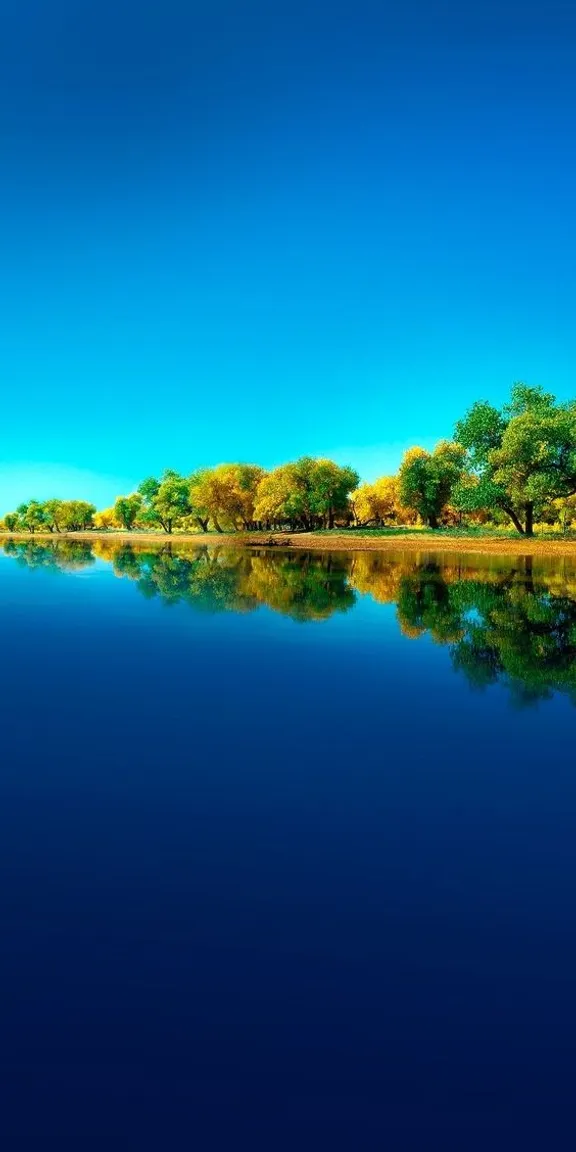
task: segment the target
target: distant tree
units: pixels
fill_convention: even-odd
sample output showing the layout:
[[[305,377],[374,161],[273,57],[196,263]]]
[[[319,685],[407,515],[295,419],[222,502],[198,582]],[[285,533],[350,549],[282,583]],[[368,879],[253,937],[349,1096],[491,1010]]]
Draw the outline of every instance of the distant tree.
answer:
[[[555,499],[566,499],[576,494],[576,402],[558,403],[555,397],[539,388],[517,383],[512,387],[510,402],[500,411],[486,402],[477,402],[456,426],[456,436],[467,451],[469,464],[478,481],[474,487],[457,487],[455,494],[456,500],[462,508],[505,512],[520,533],[532,537],[535,518]]]
[[[191,510],[190,501],[189,480],[172,470],[166,470],[158,481],[154,476],[148,478],[139,485],[138,493],[143,499],[142,521],[152,526],[159,523],[167,534],[171,534],[174,528],[183,519],[189,515]]]
[[[203,469],[193,473],[190,479],[190,507],[193,516],[203,531],[207,531],[210,519],[217,531],[222,531],[222,526],[235,529],[241,528],[248,529],[255,527],[255,505],[259,484],[264,474],[263,469],[255,465],[239,464],[226,464],[210,469]]]
[[[352,468],[339,466],[331,460],[303,457],[293,463],[281,466],[264,476],[259,484],[255,506],[255,520],[271,525],[289,524],[292,530],[299,528],[306,530],[323,527],[332,528],[337,517],[348,518],[351,514],[349,498],[358,483],[358,475]]]
[[[32,500],[27,503],[23,503],[18,506],[17,510],[18,524],[33,534],[38,530],[46,527],[46,520],[44,510],[42,504],[36,500]]]
[[[313,512],[321,519],[323,526],[333,530],[336,516],[346,516],[350,510],[349,501],[351,493],[357,488],[359,481],[359,475],[353,468],[346,466],[341,466],[328,459],[319,459],[313,461],[309,482],[312,490],[312,504]],[[298,461],[296,468],[302,465],[303,461]]]
[[[17,512],[13,512],[11,513],[7,513],[4,518],[4,523],[6,528],[8,532],[12,533],[18,530],[19,524],[19,517]]]
[[[139,493],[135,493],[128,496],[121,496],[116,499],[113,511],[114,518],[123,529],[132,530],[143,506],[143,496]]]
[[[82,531],[87,530],[93,527],[93,518],[96,512],[96,507],[92,504],[85,501],[77,500],[62,501],[60,516],[60,521],[61,529],[68,531]]]
[[[57,499],[52,499],[44,502],[42,505],[45,523],[49,531],[59,533],[61,529],[63,502]]]
[[[291,517],[291,499],[294,493],[295,483],[292,465],[282,465],[267,473],[259,483],[255,505],[255,518],[267,528],[288,523]]]
[[[108,530],[119,526],[118,521],[117,521],[114,508],[109,508],[96,512],[93,518],[94,527],[99,530]]]
[[[418,447],[410,449],[405,453],[400,469],[399,478],[399,494],[402,504],[416,511],[431,528],[438,528],[442,511],[449,502],[454,489],[464,472],[465,450],[460,444],[444,440],[438,443],[432,453]]]
[[[373,524],[378,526],[390,521],[396,524],[413,523],[417,518],[416,513],[402,505],[400,501],[400,485],[398,476],[382,476],[371,484],[366,483],[361,485],[352,493],[351,502],[355,520],[357,525],[366,527]]]

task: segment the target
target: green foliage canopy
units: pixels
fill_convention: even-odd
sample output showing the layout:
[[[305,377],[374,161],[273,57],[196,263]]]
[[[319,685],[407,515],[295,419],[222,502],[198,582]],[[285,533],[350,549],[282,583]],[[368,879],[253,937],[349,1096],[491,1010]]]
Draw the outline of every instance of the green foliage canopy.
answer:
[[[461,478],[464,470],[465,451],[460,444],[444,440],[439,442],[431,453],[419,448],[410,449],[405,455],[400,469],[399,480],[399,492],[401,504],[416,511],[431,528],[437,528],[442,510],[449,503],[454,487]]]
[[[520,533],[532,536],[534,520],[554,499],[567,498],[576,493],[576,401],[560,405],[555,397],[539,388],[518,383],[513,386],[509,403],[501,411],[485,402],[477,402],[456,426],[456,436],[467,452],[469,464],[477,480],[476,485],[459,485],[455,493],[455,500],[462,509],[468,511],[480,508],[491,510],[501,509],[508,515]]]

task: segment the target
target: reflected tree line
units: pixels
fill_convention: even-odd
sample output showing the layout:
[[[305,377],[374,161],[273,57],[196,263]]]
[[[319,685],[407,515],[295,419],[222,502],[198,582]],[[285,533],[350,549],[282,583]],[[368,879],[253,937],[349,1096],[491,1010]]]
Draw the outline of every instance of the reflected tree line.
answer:
[[[564,561],[534,563],[528,558],[514,560],[449,556],[445,562],[433,555],[371,552],[339,553],[179,547],[175,545],[141,547],[104,540],[91,542],[68,540],[60,541],[5,541],[2,550],[23,566],[74,572],[104,560],[111,564],[117,577],[132,580],[141,595],[168,605],[186,604],[205,612],[252,612],[263,605],[296,621],[320,621],[351,609],[361,594],[394,607],[402,634],[413,639],[426,635],[449,650],[454,669],[465,676],[472,687],[482,689],[499,682],[506,685],[515,703],[528,705],[550,697],[555,690],[567,694],[576,704],[576,571]]]

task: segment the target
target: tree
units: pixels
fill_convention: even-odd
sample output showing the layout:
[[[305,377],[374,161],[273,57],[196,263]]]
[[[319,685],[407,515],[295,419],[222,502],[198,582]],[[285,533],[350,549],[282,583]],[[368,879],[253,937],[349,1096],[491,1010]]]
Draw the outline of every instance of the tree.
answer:
[[[464,510],[481,509],[505,511],[519,533],[532,537],[534,520],[552,500],[569,498],[576,493],[576,402],[558,403],[555,397],[539,388],[517,383],[512,386],[510,402],[500,411],[486,402],[477,402],[456,426],[456,436],[467,452],[469,463],[478,482],[475,487],[457,487],[454,498]]]
[[[437,444],[432,453],[418,447],[410,449],[405,453],[399,472],[399,494],[402,504],[418,513],[433,530],[439,527],[439,519],[444,508],[450,501],[454,488],[463,475],[464,470],[465,452],[461,445],[450,441],[442,440]]]
[[[143,505],[143,496],[139,493],[134,493],[128,496],[121,496],[117,498],[114,505],[113,514],[114,518],[123,529],[132,530]]]
[[[236,464],[224,464],[212,469],[203,469],[193,473],[190,479],[190,506],[193,517],[199,524],[203,531],[207,531],[211,519],[217,531],[222,531],[222,524],[235,530],[242,526],[246,530],[256,526],[255,515],[255,506],[259,484],[264,474],[264,470],[256,465]]]
[[[59,533],[61,529],[63,506],[63,501],[56,499],[52,499],[44,502],[42,506],[44,514],[45,523],[49,531]]]
[[[108,530],[119,526],[116,517],[115,510],[113,507],[96,512],[94,516],[94,527],[99,530]]]
[[[60,522],[62,530],[71,531],[84,531],[93,527],[93,517],[96,512],[96,506],[85,501],[77,500],[71,500],[61,502]]]
[[[173,470],[167,469],[159,480],[153,477],[148,478],[139,485],[138,494],[142,497],[143,505],[142,518],[144,522],[153,525],[159,523],[167,534],[172,534],[173,528],[190,513],[190,504],[189,481]]]
[[[365,527],[371,524],[382,525],[388,520],[398,523],[406,523],[413,522],[416,518],[416,514],[402,505],[400,501],[400,485],[398,476],[382,476],[372,484],[361,484],[352,495],[351,503],[355,519],[358,526]]]
[[[349,510],[349,499],[352,492],[358,486],[359,476],[355,470],[348,466],[341,466],[328,459],[319,459],[314,461],[309,476],[312,493],[312,507],[314,512],[323,521],[323,526],[333,530],[336,516],[347,516]],[[296,463],[297,469],[305,462],[303,460]]]
[[[46,519],[43,507],[41,503],[35,500],[19,505],[17,509],[18,524],[26,529],[32,534],[46,526]]]
[[[19,524],[19,517],[17,512],[13,512],[11,513],[7,513],[4,518],[4,523],[6,528],[8,532],[12,533],[18,530]]]
[[[303,457],[295,462],[281,466],[264,476],[259,485],[255,508],[255,516],[258,521],[277,526],[287,524],[294,530],[298,527],[307,530],[323,527],[333,528],[336,517],[341,516],[346,518],[350,515],[349,496],[358,484],[358,475],[352,468],[339,466],[331,460]]]
[[[282,465],[268,473],[262,478],[258,487],[255,506],[255,518],[268,528],[285,524],[290,518],[290,502],[294,489],[295,484],[292,465]]]

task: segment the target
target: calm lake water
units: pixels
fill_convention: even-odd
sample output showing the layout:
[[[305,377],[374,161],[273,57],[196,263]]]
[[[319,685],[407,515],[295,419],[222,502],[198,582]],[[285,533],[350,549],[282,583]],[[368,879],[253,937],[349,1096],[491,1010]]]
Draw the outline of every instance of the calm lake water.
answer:
[[[16,1109],[13,1148],[24,1148],[33,1133],[51,1148],[74,1133],[76,1148],[430,1149],[567,1148],[576,1045],[576,567],[573,562],[426,554],[332,554],[145,547],[5,542],[0,553],[2,752],[0,807],[3,1085]]]

